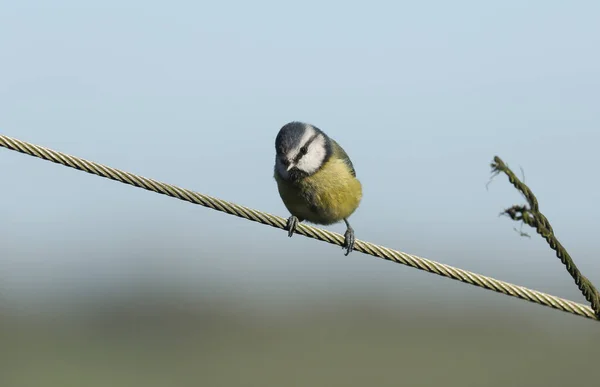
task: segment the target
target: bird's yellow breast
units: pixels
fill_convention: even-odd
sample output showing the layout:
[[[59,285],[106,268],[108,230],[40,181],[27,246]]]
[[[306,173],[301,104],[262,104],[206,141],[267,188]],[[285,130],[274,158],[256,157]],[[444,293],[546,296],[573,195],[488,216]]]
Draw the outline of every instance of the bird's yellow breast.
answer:
[[[313,223],[326,225],[335,223],[349,217],[357,208],[362,197],[362,185],[351,172],[348,166],[342,159],[332,157],[314,174],[293,182],[282,179],[276,171],[275,178],[277,182],[280,195],[287,209],[300,220],[306,220]]]

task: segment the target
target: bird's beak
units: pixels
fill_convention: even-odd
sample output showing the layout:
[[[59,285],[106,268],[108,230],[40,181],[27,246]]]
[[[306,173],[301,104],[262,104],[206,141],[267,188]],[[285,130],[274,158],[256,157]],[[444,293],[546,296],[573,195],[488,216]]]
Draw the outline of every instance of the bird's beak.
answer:
[[[292,163],[290,163],[287,168],[287,169],[285,170],[289,172],[295,165]]]

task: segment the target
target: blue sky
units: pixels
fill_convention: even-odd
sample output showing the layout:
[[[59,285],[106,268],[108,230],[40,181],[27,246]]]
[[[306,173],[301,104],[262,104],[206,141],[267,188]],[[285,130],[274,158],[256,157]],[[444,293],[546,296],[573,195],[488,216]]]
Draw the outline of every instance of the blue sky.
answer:
[[[286,121],[301,120],[315,124],[338,141],[351,156],[364,187],[364,201],[351,220],[357,237],[421,256],[581,300],[562,266],[540,238],[519,239],[510,220],[496,216],[503,208],[523,201],[502,176],[486,190],[491,159],[498,154],[518,172],[520,166],[561,240],[590,279],[600,282],[597,254],[598,185],[596,167],[600,161],[600,56],[598,49],[600,3],[590,1],[418,2],[207,2],[25,1],[0,4],[0,133],[287,217],[272,177],[275,134]],[[70,289],[94,283],[126,283],[148,269],[180,283],[211,282],[243,289],[290,292],[335,286],[398,292],[444,289],[453,294],[476,292],[356,253],[344,259],[341,249],[274,230],[4,150],[0,154],[5,189],[0,192],[5,253],[0,256],[0,275],[7,295],[65,286]],[[342,233],[342,224],[329,228]]]

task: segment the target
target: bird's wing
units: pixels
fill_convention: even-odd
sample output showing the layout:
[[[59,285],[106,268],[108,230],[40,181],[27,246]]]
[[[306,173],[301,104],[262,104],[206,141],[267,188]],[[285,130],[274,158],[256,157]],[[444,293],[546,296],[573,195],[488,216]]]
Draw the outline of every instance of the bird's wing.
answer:
[[[352,162],[347,154],[344,150],[335,140],[331,139],[332,142],[335,149],[335,151],[339,156],[348,166],[353,176],[356,177],[356,172],[353,166]]]

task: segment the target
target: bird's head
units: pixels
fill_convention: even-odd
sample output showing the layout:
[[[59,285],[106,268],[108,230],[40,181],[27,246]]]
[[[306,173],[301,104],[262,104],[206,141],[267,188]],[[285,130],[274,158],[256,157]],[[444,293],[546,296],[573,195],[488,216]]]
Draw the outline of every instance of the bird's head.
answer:
[[[331,155],[332,151],[331,141],[326,134],[316,127],[309,124],[298,122],[290,122],[281,128],[275,140],[276,156],[275,169],[283,179],[294,181],[313,174],[318,171]]]

